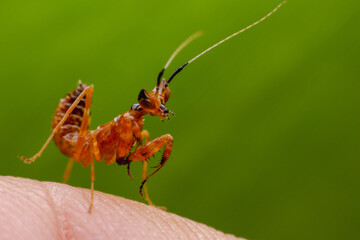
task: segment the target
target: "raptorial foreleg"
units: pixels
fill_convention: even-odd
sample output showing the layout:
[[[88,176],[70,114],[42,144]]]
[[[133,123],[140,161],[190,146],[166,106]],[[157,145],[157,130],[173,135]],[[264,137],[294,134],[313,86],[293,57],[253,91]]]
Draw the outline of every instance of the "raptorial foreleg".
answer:
[[[173,138],[170,134],[166,134],[149,142],[143,146],[139,148],[132,154],[131,155],[128,160],[131,162],[134,161],[146,161],[163,147],[164,147],[164,152],[161,161],[159,165],[155,167],[156,169],[154,172],[145,177],[140,186],[139,191],[139,192],[143,199],[144,199],[143,188],[144,185],[150,177],[160,170],[165,164],[169,157],[171,153],[172,148]]]

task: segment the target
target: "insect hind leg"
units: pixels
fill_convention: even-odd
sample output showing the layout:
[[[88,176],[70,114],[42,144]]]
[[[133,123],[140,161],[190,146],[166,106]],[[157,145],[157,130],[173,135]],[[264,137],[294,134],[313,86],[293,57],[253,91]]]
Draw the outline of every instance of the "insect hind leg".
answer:
[[[50,142],[54,135],[66,121],[71,113],[79,103],[84,96],[88,96],[86,97],[86,101],[91,103],[92,96],[93,92],[93,86],[87,86],[81,93],[72,104],[68,109],[61,120],[53,130],[51,134],[46,141],[40,150],[33,157],[29,158],[27,158],[23,156],[17,156],[21,159],[26,163],[31,163],[35,161],[38,157],[40,157],[43,152],[47,146]],[[86,125],[86,129],[88,125],[88,116],[86,120],[83,117],[83,122],[81,128],[82,129],[83,129],[83,125]],[[89,111],[89,108],[85,110]],[[84,113],[85,117],[86,113]]]
[[[63,179],[63,183],[67,183],[69,179],[72,168],[74,163],[74,159],[73,158],[69,158],[64,174]]]

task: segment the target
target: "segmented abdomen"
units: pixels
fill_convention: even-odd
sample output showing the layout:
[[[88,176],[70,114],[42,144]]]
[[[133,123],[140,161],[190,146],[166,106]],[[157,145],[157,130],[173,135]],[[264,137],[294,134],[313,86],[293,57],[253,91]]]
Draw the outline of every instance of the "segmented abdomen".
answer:
[[[76,144],[82,121],[82,117],[85,109],[85,96],[74,109],[60,129],[55,133],[53,138],[55,143],[61,152],[69,157],[73,157]],[[79,82],[77,88],[73,91],[67,94],[64,98],[60,100],[52,120],[52,129],[54,129],[64,116],[66,112],[72,104],[81,93],[81,92],[88,86]]]

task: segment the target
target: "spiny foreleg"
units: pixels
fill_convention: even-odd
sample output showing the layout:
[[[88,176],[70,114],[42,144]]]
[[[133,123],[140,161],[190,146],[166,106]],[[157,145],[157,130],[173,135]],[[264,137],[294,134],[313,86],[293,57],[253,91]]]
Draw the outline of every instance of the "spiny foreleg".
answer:
[[[173,141],[173,137],[169,134],[167,134],[153,140],[149,142],[143,146],[135,150],[135,151],[129,158],[129,162],[136,161],[142,161],[146,162],[146,161],[163,147],[164,147],[164,152],[161,161],[159,165],[155,167],[156,169],[154,172],[144,178],[140,186],[139,191],[139,192],[143,199],[144,199],[143,189],[144,185],[150,177],[160,170],[165,164],[169,157],[171,153]]]

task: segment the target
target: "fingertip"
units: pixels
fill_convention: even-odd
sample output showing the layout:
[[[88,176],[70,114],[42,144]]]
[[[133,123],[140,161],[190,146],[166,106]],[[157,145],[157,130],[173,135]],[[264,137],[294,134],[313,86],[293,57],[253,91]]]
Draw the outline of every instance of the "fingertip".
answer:
[[[90,201],[90,190],[73,187],[64,184],[49,182],[41,182],[27,179],[10,177],[0,177],[0,221],[4,222],[8,218],[10,219],[5,230],[4,224],[0,224],[0,240],[6,234],[10,235],[14,233],[14,229],[21,229],[17,237],[11,239],[21,239],[19,234],[27,234],[32,239],[55,239],[59,238],[70,239],[183,239],[238,239],[234,236],[225,234],[210,227],[148,205],[138,202],[95,191],[93,208],[91,214],[87,213]]]

